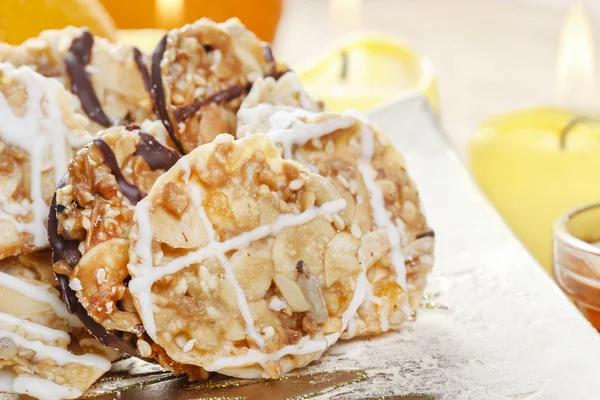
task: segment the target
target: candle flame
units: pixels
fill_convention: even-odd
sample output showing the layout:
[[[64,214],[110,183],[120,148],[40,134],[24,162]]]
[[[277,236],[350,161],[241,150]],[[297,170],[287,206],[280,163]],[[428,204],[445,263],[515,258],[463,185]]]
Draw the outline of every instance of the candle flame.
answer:
[[[157,27],[165,29],[171,29],[182,25],[182,18],[184,14],[184,0],[155,0],[156,22]]]
[[[559,42],[557,72],[557,90],[562,99],[579,104],[585,104],[589,107],[596,97],[595,66],[595,56],[592,29],[588,13],[580,2],[575,2],[568,10],[565,17]]]

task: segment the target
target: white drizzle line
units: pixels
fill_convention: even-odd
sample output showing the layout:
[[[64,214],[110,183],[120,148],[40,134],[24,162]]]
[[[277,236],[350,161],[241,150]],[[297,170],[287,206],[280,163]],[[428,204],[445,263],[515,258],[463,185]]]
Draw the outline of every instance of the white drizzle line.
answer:
[[[15,393],[13,386],[13,382],[17,375],[14,371],[5,369],[0,369],[0,392],[9,393]]]
[[[17,329],[21,329],[31,335],[47,341],[62,341],[66,343],[70,343],[70,337],[66,332],[59,330],[50,328],[40,324],[33,322],[8,314],[2,313],[0,311],[0,326],[7,325]]]
[[[225,272],[225,277],[231,284],[234,289],[239,310],[245,323],[247,335],[253,339],[259,347],[263,347],[265,343],[259,332],[257,330],[254,323],[253,317],[251,312],[243,290],[240,286],[234,271],[224,253],[220,253],[216,255]],[[202,194],[198,185],[189,185],[189,178],[191,169],[189,165],[189,160],[186,159],[182,164],[186,164],[185,168],[184,181],[187,187],[191,188],[191,196],[195,207],[198,212],[205,230],[210,241],[205,245],[211,247],[217,242],[215,238],[215,232],[211,223],[202,204]]]
[[[19,375],[13,379],[12,385],[14,393],[25,394],[36,398],[40,400],[50,400],[75,399],[81,396],[82,394],[81,390],[71,387],[63,386],[49,380],[33,376]]]
[[[0,338],[7,338],[14,342],[16,346],[35,351],[37,353],[32,360],[32,364],[41,360],[49,358],[53,359],[60,367],[69,363],[76,363],[96,368],[105,372],[109,370],[111,366],[110,361],[100,355],[90,354],[76,355],[65,349],[59,347],[47,345],[40,341],[30,341],[15,333],[0,328]]]
[[[269,117],[269,122],[271,127],[267,133],[268,137],[275,143],[281,144],[284,150],[284,157],[287,159],[293,159],[292,154],[292,147],[294,144],[302,146],[312,139],[316,139],[341,129],[346,129],[354,125],[355,121],[354,118],[344,116],[340,117],[328,118],[318,122],[305,123],[298,118],[307,118],[319,115],[309,111],[298,109],[292,111],[278,110]]]
[[[374,149],[374,131],[366,124],[362,124],[360,133],[361,139],[361,158],[358,164],[359,170],[362,176],[366,186],[370,193],[370,204],[373,211],[373,215],[374,221],[377,227],[386,229],[391,246],[391,258],[396,274],[396,282],[406,291],[406,272],[400,237],[397,226],[393,223],[390,217],[390,213],[386,210],[383,195],[375,180],[377,173],[371,165]]]
[[[285,228],[304,224],[319,216],[334,214],[346,208],[346,201],[342,199],[331,201],[305,211],[300,214],[281,214],[273,224],[261,226],[223,242],[214,241],[214,232],[207,245],[182,257],[176,258],[165,266],[157,267],[153,266],[151,250],[152,238],[152,231],[149,217],[150,201],[146,198],[137,205],[134,217],[138,224],[138,238],[134,251],[143,262],[139,264],[131,264],[132,269],[137,269],[137,275],[130,281],[129,288],[138,302],[140,314],[144,326],[150,337],[156,340],[156,325],[153,313],[151,290],[152,285],[158,280],[164,277],[175,273],[192,264],[199,263],[211,257],[219,257],[222,263],[222,258],[229,251],[248,247],[252,242],[277,234]],[[226,262],[224,266],[228,278],[235,288],[237,283],[236,295],[238,299],[238,305],[247,325],[247,332],[255,330],[253,320],[247,302],[231,268]],[[212,228],[203,208],[200,202],[199,210],[205,230],[210,235]],[[191,194],[195,201],[199,201],[199,195]]]
[[[65,306],[58,297],[47,290],[51,288],[51,286],[47,284],[33,285],[0,271],[0,285],[16,291],[36,301],[48,304],[53,310],[56,315],[67,320],[70,326],[75,327],[82,327],[81,323],[78,318],[68,312]]]
[[[10,209],[6,207],[6,199],[0,202],[0,218],[7,219],[15,224],[16,229],[20,232],[27,232],[33,235],[34,245],[40,247],[47,244],[47,235],[44,223],[47,217],[48,204],[44,201],[42,193],[42,177],[44,153],[50,146],[54,167],[54,174],[56,183],[66,173],[68,161],[65,148],[67,140],[73,147],[80,147],[90,139],[86,134],[76,138],[63,122],[63,117],[57,96],[58,90],[64,90],[56,80],[46,78],[25,66],[16,69],[10,63],[0,63],[0,70],[7,76],[13,77],[25,86],[27,95],[25,107],[25,115],[20,117],[16,115],[2,92],[0,92],[0,139],[9,144],[18,146],[30,154],[30,194],[31,200],[30,209],[33,213],[33,221],[29,223],[19,223],[12,214]],[[17,215],[23,215],[22,209]]]

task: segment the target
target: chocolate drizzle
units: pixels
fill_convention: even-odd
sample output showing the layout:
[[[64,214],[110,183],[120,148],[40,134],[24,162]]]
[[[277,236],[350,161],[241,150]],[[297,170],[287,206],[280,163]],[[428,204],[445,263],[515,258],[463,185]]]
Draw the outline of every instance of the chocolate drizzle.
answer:
[[[141,52],[137,47],[133,47],[133,54],[135,62],[142,78],[144,83],[144,85],[150,96],[153,96],[151,91],[152,87],[151,79],[147,68]]]
[[[79,241],[77,240],[67,240],[63,238],[63,236],[58,234],[57,206],[56,201],[56,192],[55,192],[52,199],[49,212],[48,221],[48,240],[53,252],[52,262],[55,263],[61,260],[65,260],[72,269],[79,261],[82,255],[78,249]],[[68,174],[65,174],[58,184],[57,188],[60,189],[66,184]],[[73,313],[70,309],[69,312]]]
[[[65,63],[67,71],[71,81],[71,90],[80,100],[83,110],[90,119],[107,128],[113,124],[103,111],[100,103],[94,90],[90,76],[86,70],[86,66],[91,62],[92,50],[94,39],[89,30],[84,29],[82,35],[78,38],[74,39],[65,57]]]
[[[92,335],[104,345],[118,349],[141,359],[136,349],[137,339],[135,335],[118,331],[108,331],[91,317],[78,299],[76,293],[69,287],[69,276],[60,274],[56,274],[61,290],[61,295],[69,313],[75,314]],[[64,259],[72,269],[78,264],[82,256],[79,248],[80,240],[68,240],[58,233],[58,223],[57,214],[65,209],[64,205],[57,204],[55,191],[51,202],[48,219],[48,240],[53,252],[52,260],[53,264]],[[179,155],[173,150],[162,145],[150,135],[144,132],[138,132],[140,141],[136,149],[135,156],[141,156],[148,164],[151,169],[168,169],[178,161]],[[96,139],[92,142],[102,151],[104,158],[104,163],[108,166],[115,177],[120,191],[134,205],[146,195],[136,187],[130,184],[125,180],[117,163],[114,153],[107,143],[101,139]],[[63,188],[67,181],[68,175],[67,173],[58,184],[57,189]],[[140,129],[135,125],[126,127],[130,130]],[[142,358],[146,361],[154,362],[150,359]],[[144,327],[140,327],[141,334]]]
[[[435,232],[432,230],[424,232],[423,232],[416,235],[415,238],[418,239],[426,237],[435,237]]]
[[[69,313],[76,315],[89,332],[100,341],[103,345],[115,348],[132,355],[138,356],[136,349],[134,338],[129,341],[124,341],[113,333],[108,332],[104,327],[93,319],[87,312],[78,299],[76,294],[69,286],[69,277],[61,274],[56,274],[61,290],[61,295]],[[72,269],[79,262],[82,256],[78,248],[80,242],[77,240],[66,240],[63,236],[58,233],[56,191],[53,196],[49,211],[48,222],[48,238],[50,246],[53,252],[52,259],[53,264],[64,259]],[[68,174],[66,174],[58,184],[57,188],[60,189],[66,184]]]
[[[120,191],[134,206],[147,195],[141,191],[138,187],[129,183],[123,175],[118,165],[114,152],[103,139],[97,138],[92,141],[101,151],[104,157],[104,164],[109,167],[117,182]]]
[[[165,35],[158,44],[152,56],[151,69],[151,97],[153,98],[155,111],[161,120],[173,142],[181,154],[186,154],[181,143],[175,135],[173,127],[171,124],[167,108],[164,89],[162,81],[161,63],[167,44],[167,35]]]
[[[245,87],[238,85],[230,87],[218,92],[203,100],[198,99],[188,105],[177,108],[173,112],[173,121],[171,121],[162,79],[161,63],[167,44],[167,35],[165,35],[157,46],[152,56],[151,71],[151,94],[154,101],[155,111],[160,118],[173,142],[182,155],[186,153],[180,141],[176,136],[173,124],[183,122],[200,111],[205,106],[212,103],[220,103],[230,101],[248,93],[253,85],[251,81]],[[265,54],[265,59],[272,64],[274,70],[268,75],[278,79],[289,70],[276,71],[276,66],[270,46],[266,45],[263,47]]]
[[[212,103],[218,103],[230,101],[246,93],[246,90],[240,86],[234,86],[216,93],[202,101],[197,99],[191,104],[176,109],[173,113],[176,122],[183,122],[198,112],[203,107]]]
[[[137,146],[134,156],[141,156],[146,162],[152,170],[161,169],[168,170],[181,158],[177,152],[164,146],[160,143],[152,136],[144,132],[139,132],[140,140],[139,144]]]

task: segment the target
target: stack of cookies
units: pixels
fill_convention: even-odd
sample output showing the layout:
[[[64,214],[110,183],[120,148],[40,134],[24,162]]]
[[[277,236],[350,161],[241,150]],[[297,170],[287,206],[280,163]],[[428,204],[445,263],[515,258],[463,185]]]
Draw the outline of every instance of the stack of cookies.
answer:
[[[110,367],[111,360],[128,353],[195,380],[206,379],[211,371],[238,377],[276,377],[314,361],[339,339],[366,337],[397,329],[413,314],[420,301],[433,260],[434,235],[421,212],[418,193],[402,157],[383,133],[375,130],[364,116],[350,110],[341,115],[323,111],[323,105],[308,95],[292,71],[274,58],[270,47],[234,20],[219,24],[204,19],[168,33],[150,56],[137,49],[93,36],[87,29],[73,28],[47,32],[18,46],[0,45],[0,391],[22,393],[41,398],[50,391],[58,398],[77,398]]]

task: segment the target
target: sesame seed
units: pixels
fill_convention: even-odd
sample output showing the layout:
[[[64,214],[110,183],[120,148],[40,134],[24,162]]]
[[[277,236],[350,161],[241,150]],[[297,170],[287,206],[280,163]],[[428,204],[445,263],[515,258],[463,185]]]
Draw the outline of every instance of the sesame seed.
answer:
[[[177,93],[178,94],[173,95],[173,102],[176,104],[183,104],[185,100],[185,99],[182,95]]]
[[[293,191],[300,189],[304,184],[304,180],[300,179],[296,179],[296,180],[291,181],[288,186],[289,189]]]
[[[140,354],[144,357],[149,357],[151,354],[151,347],[148,342],[145,341],[141,339],[138,339],[136,345],[137,343],[137,348]]]
[[[273,337],[275,333],[275,329],[271,326],[267,326],[263,328],[261,333],[262,333],[264,339],[267,340],[268,340]]]
[[[351,225],[351,234],[355,237],[359,239],[362,237],[362,232],[359,226],[354,221]]]
[[[190,339],[192,340],[187,341],[183,347],[183,352],[188,352],[192,350],[196,342],[196,340],[194,339]]]
[[[357,193],[357,185],[356,180],[353,180],[349,182],[349,189],[351,194],[354,195]]]
[[[336,214],[334,215],[333,216],[333,223],[336,229],[337,229],[340,231],[344,229],[345,228],[345,224],[343,219],[337,214]]]
[[[325,147],[325,150],[326,154],[330,155],[331,154],[335,151],[335,145],[332,140],[328,141]]]
[[[99,268],[96,272],[95,276],[96,278],[97,283],[100,285],[106,282],[106,273],[105,269],[101,268]]]
[[[80,281],[78,278],[74,278],[74,279],[70,281],[69,286],[72,290],[77,291],[78,291],[82,290],[82,286]]]
[[[343,176],[338,174],[337,177],[338,181],[346,188],[350,188],[350,184],[347,179]]]

